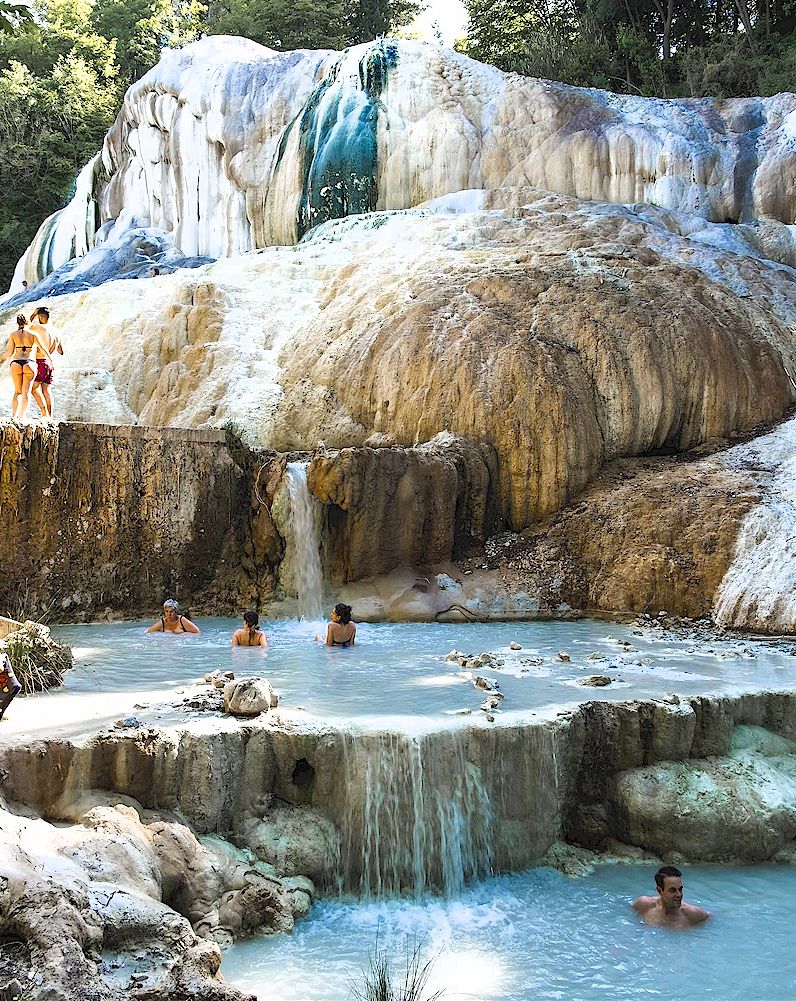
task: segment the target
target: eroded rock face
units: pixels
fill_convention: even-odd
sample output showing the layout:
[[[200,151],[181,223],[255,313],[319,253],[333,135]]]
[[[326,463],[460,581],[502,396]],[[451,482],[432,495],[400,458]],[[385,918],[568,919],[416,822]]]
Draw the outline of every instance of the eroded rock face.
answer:
[[[136,827],[105,859],[108,877],[161,891],[163,900],[223,939],[229,918],[214,918],[215,902],[239,899],[218,894],[219,885],[242,891],[243,883],[223,883],[238,864],[234,849],[201,844],[215,862],[203,862],[190,877],[179,877],[194,835],[158,825],[173,822],[162,811],[179,811],[200,835],[221,831],[256,854],[265,875],[282,881],[294,898],[280,897],[283,915],[302,913],[313,888],[289,880],[298,872],[332,893],[341,888],[365,895],[461,891],[466,881],[493,870],[511,871],[539,863],[553,844],[564,839],[591,848],[603,848],[617,840],[657,852],[707,858],[719,843],[719,822],[697,817],[700,798],[735,830],[722,857],[773,858],[788,841],[796,808],[791,741],[796,739],[796,696],[781,693],[620,703],[590,702],[548,720],[496,725],[469,720],[458,727],[413,736],[389,731],[356,732],[279,720],[276,716],[215,732],[105,734],[79,746],[62,740],[1,749],[5,791],[48,817],[96,817],[96,837],[129,821],[131,814],[91,812],[104,802],[94,787],[112,788],[108,802],[130,795],[158,814]],[[758,802],[761,819],[745,842],[740,812],[727,801],[735,777],[740,783],[739,801]],[[690,776],[694,815],[680,814],[673,788],[683,788],[681,776]],[[247,893],[264,893],[262,908],[273,914],[274,882],[257,878]],[[154,859],[148,846],[154,837],[171,853],[168,867]],[[90,799],[75,806],[80,791],[91,788]],[[662,791],[649,796],[650,782]]]
[[[481,549],[489,532],[493,509],[491,494],[498,467],[493,450],[486,444],[441,434],[413,450],[395,447],[350,449],[314,456],[308,469],[308,485],[314,496],[329,506],[326,515],[327,571],[334,580],[353,580],[390,571],[397,567],[439,562]]]
[[[733,733],[729,754],[715,758],[664,763],[623,772],[617,776],[612,797],[617,837],[663,856],[675,852],[688,860],[711,861],[741,860],[749,862],[771,859],[796,837],[796,744],[756,727],[737,727]]]
[[[794,171],[787,117],[796,107],[793,96],[717,102],[659,101],[576,88],[505,74],[453,52],[417,42],[381,40],[344,51],[276,53],[243,39],[212,37],[163,56],[160,63],[127,91],[122,111],[106,139],[102,156],[84,168],[73,203],[45,223],[17,272],[14,283],[32,282],[110,234],[136,226],[152,226],[173,234],[177,246],[186,254],[230,255],[266,245],[295,243],[312,225],[348,214],[376,209],[404,209],[456,191],[528,184],[589,200],[623,203],[646,202],[690,211],[718,223],[764,218],[790,223],[796,215],[792,186],[780,182]],[[753,152],[756,170],[745,167]]]
[[[8,423],[0,426],[0,557],[3,568],[0,602],[13,608],[20,588],[38,607],[56,607],[59,619],[95,617],[107,609],[156,609],[172,591],[214,611],[244,607],[273,595],[282,544],[268,513],[273,487],[268,485],[271,456],[236,448],[222,431],[158,430],[98,425],[24,426]]]
[[[796,320],[792,282],[778,267],[682,237],[669,214],[584,203],[525,190],[513,192],[513,209],[458,213],[448,207],[327,224],[297,248],[273,249],[157,280],[146,297],[128,295],[127,282],[59,300],[58,317],[74,366],[89,366],[100,356],[111,373],[114,390],[140,423],[193,425],[233,418],[255,442],[281,450],[426,442],[442,431],[487,442],[495,451],[494,518],[516,529],[558,508],[590,482],[605,461],[665,446],[680,450],[779,418],[793,400],[794,347],[789,325]]]
[[[83,998],[110,1001],[127,997],[221,1001],[241,1001],[246,996],[223,983],[218,975],[221,961],[220,945],[229,944],[239,935],[258,930],[288,931],[297,917],[308,913],[310,889],[305,885],[283,884],[268,866],[215,837],[200,842],[185,824],[144,810],[127,797],[84,791],[78,799],[63,797],[57,809],[58,818],[76,821],[72,826],[54,826],[41,819],[0,809],[0,841],[3,849],[0,864],[0,932],[21,942],[15,961],[31,1000]]]

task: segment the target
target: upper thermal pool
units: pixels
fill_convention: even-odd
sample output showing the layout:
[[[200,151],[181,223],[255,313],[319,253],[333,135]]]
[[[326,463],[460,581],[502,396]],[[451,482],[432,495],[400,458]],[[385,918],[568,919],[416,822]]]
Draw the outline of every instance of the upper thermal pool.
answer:
[[[385,727],[409,733],[458,722],[485,723],[480,707],[488,693],[472,685],[477,675],[498,686],[504,698],[492,725],[551,715],[563,708],[594,700],[624,701],[635,698],[658,698],[672,692],[687,696],[790,689],[796,684],[796,660],[789,647],[735,637],[677,634],[658,625],[630,626],[594,620],[448,624],[359,624],[357,647],[348,650],[330,649],[312,640],[323,624],[280,620],[265,625],[271,647],[267,650],[228,647],[236,619],[198,619],[203,631],[199,636],[144,635],[144,622],[53,627],[55,638],[73,645],[76,667],[66,677],[64,689],[18,703],[8,728],[22,733],[79,732],[133,713],[148,723],[182,727],[202,713],[173,711],[189,687],[215,669],[267,677],[280,696],[279,713],[368,728]],[[491,663],[462,666],[445,658],[453,649],[474,656],[490,650],[495,656]],[[595,676],[610,677],[610,685],[594,687],[582,683]],[[508,649],[513,641],[523,649]]]

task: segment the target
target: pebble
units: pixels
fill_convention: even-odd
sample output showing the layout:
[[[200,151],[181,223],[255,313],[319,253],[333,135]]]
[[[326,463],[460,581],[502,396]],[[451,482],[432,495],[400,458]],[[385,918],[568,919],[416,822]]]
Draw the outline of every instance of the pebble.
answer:
[[[522,646],[518,643],[516,641],[512,641],[509,645],[509,649],[512,650],[516,651],[518,650],[522,650]]]
[[[117,728],[134,728],[139,727],[143,724],[134,716],[126,716],[116,721],[114,725]]]
[[[485,719],[489,722],[494,722],[495,720],[495,716],[489,713],[485,714]]]
[[[570,662],[571,658],[569,654],[560,650],[556,655],[556,659],[562,662]]]

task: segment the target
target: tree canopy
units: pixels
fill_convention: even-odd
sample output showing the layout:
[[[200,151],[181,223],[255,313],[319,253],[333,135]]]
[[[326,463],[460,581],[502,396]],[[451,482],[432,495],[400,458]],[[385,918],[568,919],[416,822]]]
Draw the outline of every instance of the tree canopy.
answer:
[[[574,84],[663,97],[740,96],[764,96],[792,88],[796,58],[796,0],[466,0],[470,21],[465,49],[469,54],[505,69]]]

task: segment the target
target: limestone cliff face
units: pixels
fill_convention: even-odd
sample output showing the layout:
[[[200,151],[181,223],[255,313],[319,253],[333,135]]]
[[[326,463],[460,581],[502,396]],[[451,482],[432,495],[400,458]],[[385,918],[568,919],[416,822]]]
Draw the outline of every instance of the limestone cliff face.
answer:
[[[488,445],[441,435],[414,449],[390,448],[344,449],[337,453],[315,455],[308,469],[308,485],[313,494],[327,506],[325,539],[327,571],[332,579],[346,581],[384,573],[394,569],[444,561],[481,550],[488,535],[494,510],[491,493],[497,469],[494,452]]]
[[[781,181],[794,173],[792,137],[796,98],[792,95],[746,100],[657,101],[575,88],[504,73],[453,52],[417,42],[383,40],[337,52],[274,52],[242,39],[213,37],[164,55],[160,63],[133,86],[97,160],[86,166],[71,206],[46,222],[17,271],[15,286],[34,281],[116,229],[150,225],[171,233],[184,254],[230,255],[271,244],[294,244],[309,228],[325,220],[379,208],[404,209],[454,191],[529,184],[585,199],[621,203],[645,202],[692,211],[713,222],[768,218],[791,224],[796,216],[793,185]]]
[[[129,611],[159,607],[166,595],[176,592],[201,604],[203,592],[215,596],[222,590],[221,607],[239,607],[274,591],[273,567],[278,563],[281,541],[268,529],[266,475],[261,488],[262,505],[253,495],[253,456],[233,456],[224,433],[76,425],[27,427],[0,424],[0,562],[3,567],[0,601],[13,607],[18,591],[27,592],[27,600],[63,619],[95,617],[107,608]],[[257,465],[267,468],[267,455]]]

